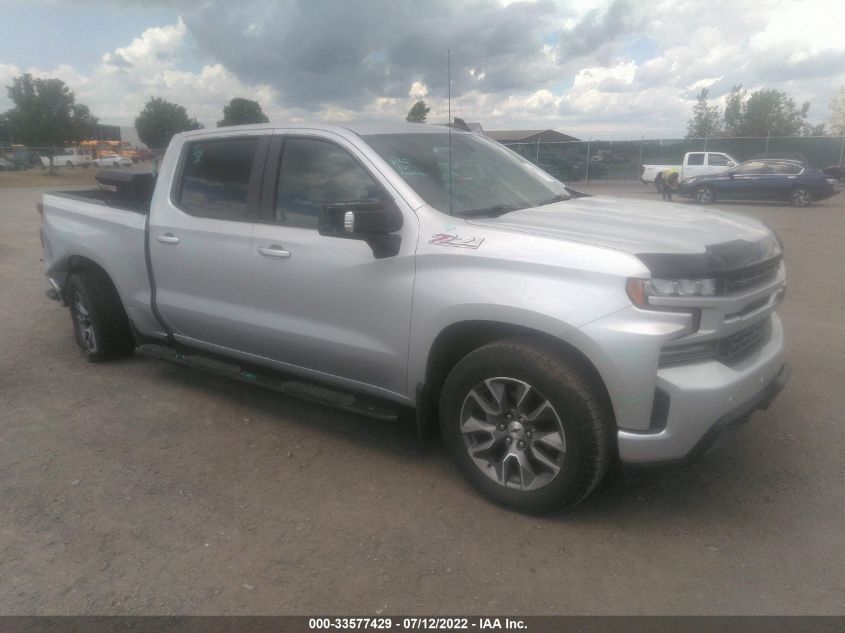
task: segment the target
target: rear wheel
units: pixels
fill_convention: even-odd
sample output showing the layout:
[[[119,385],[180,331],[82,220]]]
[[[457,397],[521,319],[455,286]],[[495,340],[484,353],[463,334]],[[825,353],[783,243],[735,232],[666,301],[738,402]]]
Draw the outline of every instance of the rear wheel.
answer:
[[[447,378],[441,400],[440,421],[445,444],[459,470],[471,485],[490,500],[515,510],[530,513],[548,513],[569,509],[587,497],[601,481],[613,455],[610,417],[602,403],[598,389],[582,371],[563,357],[530,340],[509,339],[489,344],[471,353],[458,363]]]
[[[72,276],[68,283],[67,297],[76,341],[92,363],[128,355],[134,347],[134,339],[131,333],[126,315],[117,293],[107,276],[99,271],[92,270],[78,273]]]
[[[799,207],[806,207],[810,205],[812,201],[812,195],[809,190],[804,187],[798,187],[791,192],[791,201],[794,206]]]
[[[74,165],[72,161],[67,161],[66,163],[66,167],[70,169],[74,169]]]
[[[708,185],[704,185],[695,189],[694,196],[695,196],[695,200],[701,204],[709,204],[715,202],[716,198],[715,192],[712,187]]]

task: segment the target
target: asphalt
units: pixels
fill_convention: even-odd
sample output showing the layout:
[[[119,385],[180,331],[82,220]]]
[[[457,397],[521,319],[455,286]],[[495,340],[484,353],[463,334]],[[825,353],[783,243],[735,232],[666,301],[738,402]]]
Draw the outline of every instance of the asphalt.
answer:
[[[439,445],[422,450],[408,427],[363,419],[159,361],[135,357],[105,365],[88,364],[74,343],[67,311],[45,298],[35,206],[41,189],[1,189],[0,204],[0,614],[456,614],[843,614],[845,610],[845,415],[842,408],[845,379],[845,291],[845,194],[805,210],[759,203],[725,207],[762,218],[778,230],[785,244],[789,284],[782,310],[794,372],[785,390],[766,413],[757,413],[724,447],[693,466],[608,483],[600,495],[569,516],[536,519],[504,511],[472,493],[452,468]],[[658,198],[648,187],[592,184],[584,189],[636,198]]]

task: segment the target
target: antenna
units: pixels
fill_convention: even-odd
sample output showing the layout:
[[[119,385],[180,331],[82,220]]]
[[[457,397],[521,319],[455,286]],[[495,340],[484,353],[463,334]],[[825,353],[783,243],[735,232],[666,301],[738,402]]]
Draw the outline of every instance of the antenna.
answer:
[[[450,54],[450,49],[447,49],[447,71],[448,119],[448,123],[447,121],[448,131],[449,161],[449,211],[450,215],[453,215],[453,203],[452,180],[452,142],[451,138],[452,134],[451,103],[451,77]]]

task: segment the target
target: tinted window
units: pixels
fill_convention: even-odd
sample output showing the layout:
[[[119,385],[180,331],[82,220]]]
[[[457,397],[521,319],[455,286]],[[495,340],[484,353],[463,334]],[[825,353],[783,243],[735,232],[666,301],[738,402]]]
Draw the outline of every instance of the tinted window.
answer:
[[[207,141],[191,143],[186,150],[180,201],[181,206],[187,211],[194,214],[221,218],[238,219],[246,215],[250,176],[252,171],[258,140],[254,138]]]
[[[375,180],[349,153],[334,144],[322,140],[293,138],[285,140],[284,144],[278,184],[276,206],[276,219],[286,224],[309,227],[317,227],[320,213],[325,204],[381,199],[381,190]]]
[[[787,162],[770,163],[770,173],[782,175],[797,175],[803,170],[799,165]]]
[[[694,154],[689,154],[687,164],[690,165],[704,165],[704,153],[696,153]]]
[[[726,156],[719,154],[711,154],[708,159],[708,164],[711,166],[728,166],[730,161]]]
[[[750,161],[737,167],[734,173],[740,175],[754,175],[766,173],[766,164],[759,161]]]

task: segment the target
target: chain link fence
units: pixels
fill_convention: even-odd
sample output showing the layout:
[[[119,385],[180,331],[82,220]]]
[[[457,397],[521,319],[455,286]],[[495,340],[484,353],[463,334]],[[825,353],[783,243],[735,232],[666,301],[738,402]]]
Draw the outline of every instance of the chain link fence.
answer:
[[[627,182],[639,180],[640,166],[645,164],[680,165],[686,152],[713,151],[726,153],[739,162],[762,157],[800,159],[812,166],[821,169],[831,166],[842,166],[845,161],[845,136],[770,137],[730,137],[687,139],[645,139],[630,141],[608,141],[604,140],[537,142],[502,142],[507,146],[564,182],[602,180]]]

